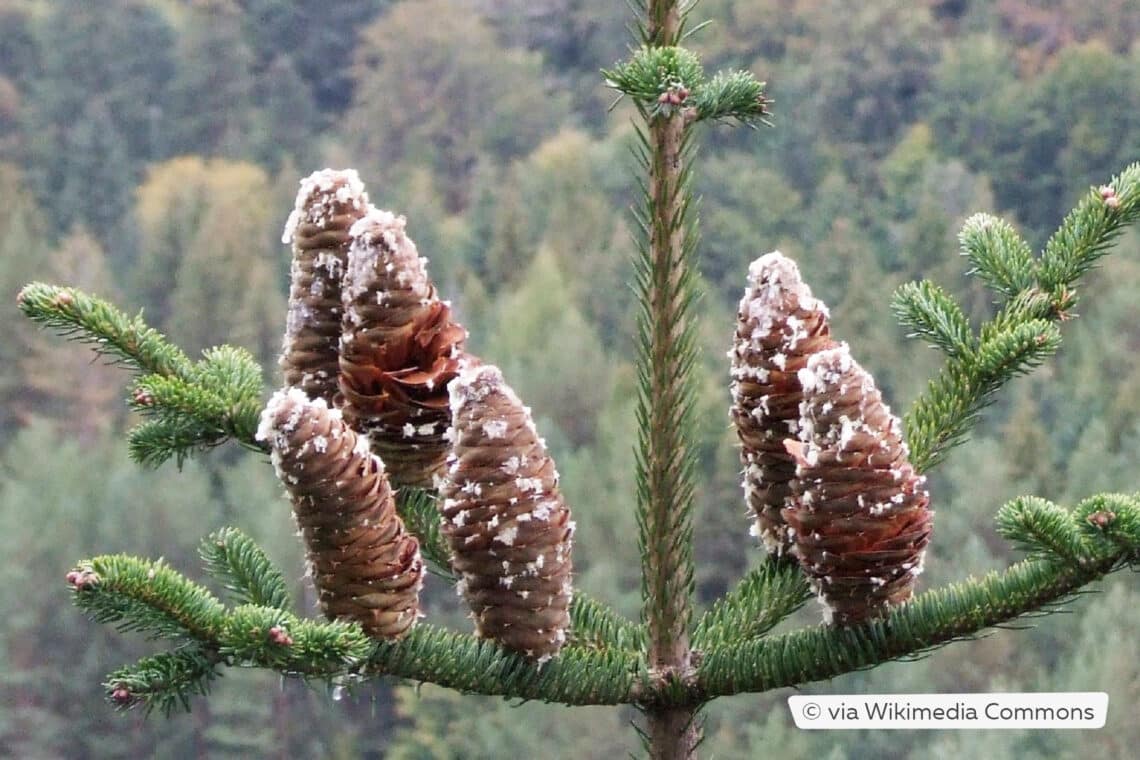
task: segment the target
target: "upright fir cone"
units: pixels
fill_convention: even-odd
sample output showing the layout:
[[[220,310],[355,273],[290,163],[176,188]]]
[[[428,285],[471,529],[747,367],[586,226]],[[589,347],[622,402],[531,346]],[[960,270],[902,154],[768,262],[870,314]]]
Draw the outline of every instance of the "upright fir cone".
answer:
[[[446,386],[458,373],[467,331],[454,320],[448,302],[439,299],[413,242],[405,235],[405,219],[371,207],[366,215],[353,226],[343,293],[344,311],[340,352],[340,381],[345,419],[353,428],[368,434],[373,451],[382,457],[394,485],[433,486],[433,478],[442,472],[449,445],[444,437],[451,420]]]
[[[899,420],[885,405],[871,375],[853,360],[845,343],[812,356],[798,374],[804,395],[799,440],[785,442],[797,465],[792,497],[782,513],[796,536],[793,551],[814,586],[825,609],[825,621],[846,625],[886,615],[889,607],[910,599],[916,578],[922,571],[925,548],[930,540],[933,516],[924,477],[917,474],[910,463]]]
[[[341,283],[350,240],[348,231],[364,214],[368,205],[368,198],[357,172],[326,169],[314,173],[301,182],[294,209],[288,218],[282,240],[292,246],[291,282],[286,330],[280,362],[286,386],[299,387],[309,398],[322,398],[331,403],[337,390],[338,350],[342,317]]]
[[[346,426],[338,411],[330,409],[324,399],[309,400],[299,388],[278,391],[263,412],[257,438],[270,442],[276,471],[291,495],[295,516],[306,545],[312,576],[319,593],[320,606],[329,618],[357,620],[370,636],[391,639],[403,636],[419,618],[418,598],[424,569],[417,539],[405,531],[380,459],[369,453],[366,441]]]
[[[798,436],[802,390],[797,374],[813,354],[836,345],[830,336],[827,306],[812,296],[810,288],[802,281],[796,264],[776,250],[755,260],[749,267],[749,285],[740,303],[734,345],[729,354],[732,360],[731,412],[742,447],[743,485],[750,513],[754,517],[753,534],[759,536],[768,551],[780,557],[790,550],[794,540],[781,512],[790,493],[796,466],[783,444],[785,438]]]
[[[459,588],[472,610],[478,635],[496,640],[507,648],[542,662],[554,656],[566,641],[571,593],[571,539],[575,527],[559,490],[556,469],[536,431],[528,408],[524,406],[493,365],[466,368],[449,386],[453,423],[453,448],[441,487],[443,530],[451,545],[453,568],[462,575]]]

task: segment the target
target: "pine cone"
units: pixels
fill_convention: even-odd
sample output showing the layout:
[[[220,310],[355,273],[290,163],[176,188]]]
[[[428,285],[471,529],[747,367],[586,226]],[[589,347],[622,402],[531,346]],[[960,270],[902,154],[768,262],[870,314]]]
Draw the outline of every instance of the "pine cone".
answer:
[[[506,384],[496,366],[469,367],[449,386],[453,423],[454,446],[441,487],[443,530],[450,542],[454,570],[461,572],[460,591],[472,609],[478,635],[498,641],[505,647],[542,662],[556,654],[566,640],[571,592],[571,538],[575,527],[558,488],[558,473],[534,427],[529,411]]]
[[[294,209],[287,220],[282,241],[292,245],[291,285],[286,329],[280,363],[286,386],[299,387],[309,398],[322,398],[331,403],[337,390],[338,352],[342,313],[341,284],[349,243],[349,230],[363,215],[368,205],[368,197],[355,170],[341,171],[326,169],[314,173],[301,182]]]
[[[847,625],[886,615],[890,606],[901,604],[911,597],[915,580],[922,570],[925,548],[930,540],[933,517],[924,478],[910,465],[899,419],[891,415],[869,373],[853,360],[845,343],[836,348],[815,354],[798,374],[804,392],[803,418],[798,441],[787,440],[787,448],[798,463],[792,498],[782,514],[795,535],[794,553],[817,591],[825,610],[825,621]]]
[[[406,531],[395,509],[395,501],[380,460],[368,452],[366,442],[345,425],[338,410],[330,410],[324,399],[309,400],[300,389],[293,388],[276,393],[263,413],[257,437],[271,443],[274,466],[292,498],[294,513],[306,546],[312,576],[318,590],[321,607],[330,619],[342,618],[358,621],[369,635],[388,639],[402,637],[419,618],[418,599],[424,568],[417,539]]]
[[[790,492],[796,465],[782,444],[785,438],[798,436],[802,391],[797,373],[813,354],[836,345],[830,336],[827,307],[812,295],[794,262],[777,251],[758,258],[749,268],[749,285],[739,307],[737,328],[732,352],[732,415],[742,447],[741,457],[744,468],[743,485],[749,510],[755,521],[753,529],[769,552],[781,557],[791,549],[793,538],[781,513]]]
[[[441,473],[450,443],[444,438],[451,418],[446,386],[458,373],[467,331],[453,320],[449,303],[439,300],[413,242],[405,235],[405,218],[372,208],[351,230],[352,239],[343,291],[344,312],[340,356],[340,388],[343,395],[345,420],[355,429],[367,433],[373,450],[384,460],[393,484],[432,487],[434,476]]]

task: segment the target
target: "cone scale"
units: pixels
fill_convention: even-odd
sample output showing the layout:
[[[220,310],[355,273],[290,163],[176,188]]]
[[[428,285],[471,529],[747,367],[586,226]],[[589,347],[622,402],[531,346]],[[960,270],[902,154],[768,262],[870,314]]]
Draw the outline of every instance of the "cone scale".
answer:
[[[309,400],[299,388],[278,391],[264,410],[257,438],[271,443],[273,463],[292,500],[294,514],[306,547],[311,575],[319,593],[320,607],[330,619],[356,620],[370,636],[390,639],[402,637],[419,618],[418,596],[422,583],[424,566],[416,538],[407,532],[395,509],[395,500],[381,461],[369,452],[366,442],[346,425],[338,411],[330,409],[324,399]]]
[[[754,520],[753,530],[770,554],[786,556],[795,542],[782,513],[791,492],[797,465],[782,443],[787,438],[797,438],[800,428],[800,407],[803,397],[798,373],[815,353],[835,346],[830,334],[827,307],[812,295],[794,262],[777,251],[758,258],[749,268],[749,284],[739,306],[734,345],[728,356],[732,359],[731,414],[741,445],[741,458],[744,469],[743,486],[748,509]]]
[[[346,422],[369,437],[372,450],[383,459],[394,486],[431,487],[443,468],[449,445],[445,434],[451,421],[447,385],[457,375],[464,353],[465,329],[453,319],[449,303],[439,299],[416,247],[405,231],[405,219],[371,207],[366,215],[354,225],[342,295],[344,304],[339,360],[339,385]]]
[[[478,636],[493,639],[508,649],[541,662],[553,657],[566,641],[571,593],[571,542],[574,526],[558,487],[558,475],[527,409],[504,381],[498,368],[487,365],[466,369],[449,387],[452,413],[454,445],[441,486],[443,531],[451,546],[453,567],[461,576],[459,590],[472,610]]]

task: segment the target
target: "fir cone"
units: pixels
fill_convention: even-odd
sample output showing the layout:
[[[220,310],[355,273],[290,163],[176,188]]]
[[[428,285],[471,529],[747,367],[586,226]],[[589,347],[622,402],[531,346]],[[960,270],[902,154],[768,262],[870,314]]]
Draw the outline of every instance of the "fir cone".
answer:
[[[755,521],[752,529],[769,552],[781,557],[789,551],[794,541],[781,512],[790,493],[796,466],[783,444],[785,438],[798,436],[802,391],[797,374],[811,355],[836,345],[830,336],[827,307],[812,295],[794,262],[777,251],[760,257],[749,267],[749,285],[739,307],[734,346],[729,354],[732,360],[732,415],[742,447],[743,485],[750,513]]]
[[[469,367],[449,385],[454,443],[446,474],[441,484],[443,531],[451,544],[453,568],[462,575],[459,589],[472,609],[478,635],[495,640],[507,648],[542,662],[554,656],[566,641],[571,593],[571,538],[575,527],[558,488],[558,475],[533,424],[528,407],[524,407],[495,366]]]
[[[458,374],[467,332],[453,319],[449,303],[440,300],[413,243],[405,233],[405,218],[373,208],[353,228],[343,292],[344,312],[340,350],[340,382],[345,419],[354,429],[367,433],[373,450],[383,459],[393,484],[432,487],[434,477],[442,472],[449,445],[445,435],[451,419],[446,385]]]
[[[847,625],[886,615],[889,607],[910,599],[915,581],[922,570],[925,548],[930,540],[933,516],[924,477],[917,474],[910,463],[899,420],[885,405],[871,375],[853,360],[845,343],[836,348],[815,354],[798,374],[804,395],[799,441],[787,440],[786,445],[798,464],[792,497],[782,513],[795,536],[794,553],[814,586],[825,609],[825,621]]]
[[[403,636],[419,618],[418,599],[424,568],[417,539],[404,530],[381,460],[368,452],[366,441],[346,426],[338,411],[330,409],[324,399],[309,400],[300,389],[293,388],[277,392],[263,413],[257,437],[270,443],[275,466],[292,499],[294,513],[306,546],[312,576],[318,591],[321,607],[329,618],[357,620],[369,635],[389,639]]]
[[[368,205],[368,197],[356,171],[326,169],[314,173],[301,182],[295,206],[286,224],[282,240],[292,246],[291,282],[287,323],[280,362],[286,386],[299,387],[309,398],[322,398],[331,403],[337,390],[338,354],[342,309],[341,284],[349,243],[349,230],[364,214]]]

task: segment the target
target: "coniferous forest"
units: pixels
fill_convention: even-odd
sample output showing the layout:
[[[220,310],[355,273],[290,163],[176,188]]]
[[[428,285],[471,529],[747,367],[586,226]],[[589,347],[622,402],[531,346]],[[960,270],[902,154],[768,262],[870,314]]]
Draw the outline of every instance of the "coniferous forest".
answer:
[[[641,601],[635,509],[635,305],[629,295],[635,253],[632,108],[607,89],[599,72],[628,55],[630,9],[610,0],[0,0],[0,553],[0,756],[20,758],[187,757],[328,757],[335,758],[622,757],[639,750],[631,710],[519,703],[385,680],[348,688],[229,668],[205,698],[169,718],[113,709],[100,686],[109,671],[152,652],[154,644],[84,619],[63,580],[78,558],[115,552],[158,558],[200,580],[199,539],[226,525],[251,535],[283,569],[298,608],[318,614],[287,502],[267,458],[229,443],[193,459],[147,467],[132,463],[123,431],[138,423],[122,372],[38,328],[19,313],[15,293],[33,279],[74,285],[142,316],[192,357],[225,342],[249,349],[277,388],[291,262],[281,234],[300,179],[322,166],[358,168],[375,205],[407,216],[407,230],[469,334],[469,348],[499,366],[528,405],[558,467],[577,524],[574,583],[636,621]],[[906,409],[940,365],[940,355],[897,324],[890,296],[903,283],[927,277],[957,295],[974,324],[994,315],[993,297],[959,253],[958,230],[979,210],[1009,219],[1036,250],[1084,195],[1140,156],[1140,4],[1126,0],[870,0],[702,0],[698,15],[712,22],[685,41],[709,69],[742,68],[768,83],[771,129],[702,129],[696,189],[701,199],[699,426],[695,585],[699,607],[721,596],[763,558],[741,500],[739,443],[728,416],[731,328],[750,262],[775,248],[792,257],[894,409]],[[927,483],[938,516],[919,589],[1006,567],[1020,556],[995,529],[996,508],[1021,494],[1043,494],[1069,505],[1096,491],[1135,492],[1140,413],[1140,233],[1130,229],[1088,277],[1059,354],[997,395],[969,444],[953,450]],[[718,758],[1133,757],[1140,740],[1140,589],[1131,571],[1111,576],[1055,613],[922,658],[807,685],[803,693],[1108,691],[1108,724],[1102,731],[806,732],[793,727],[784,690],[722,699],[706,710],[702,754]],[[428,578],[421,603],[430,619],[467,629],[466,610],[449,585]],[[819,622],[814,602],[795,613],[794,626]]]

